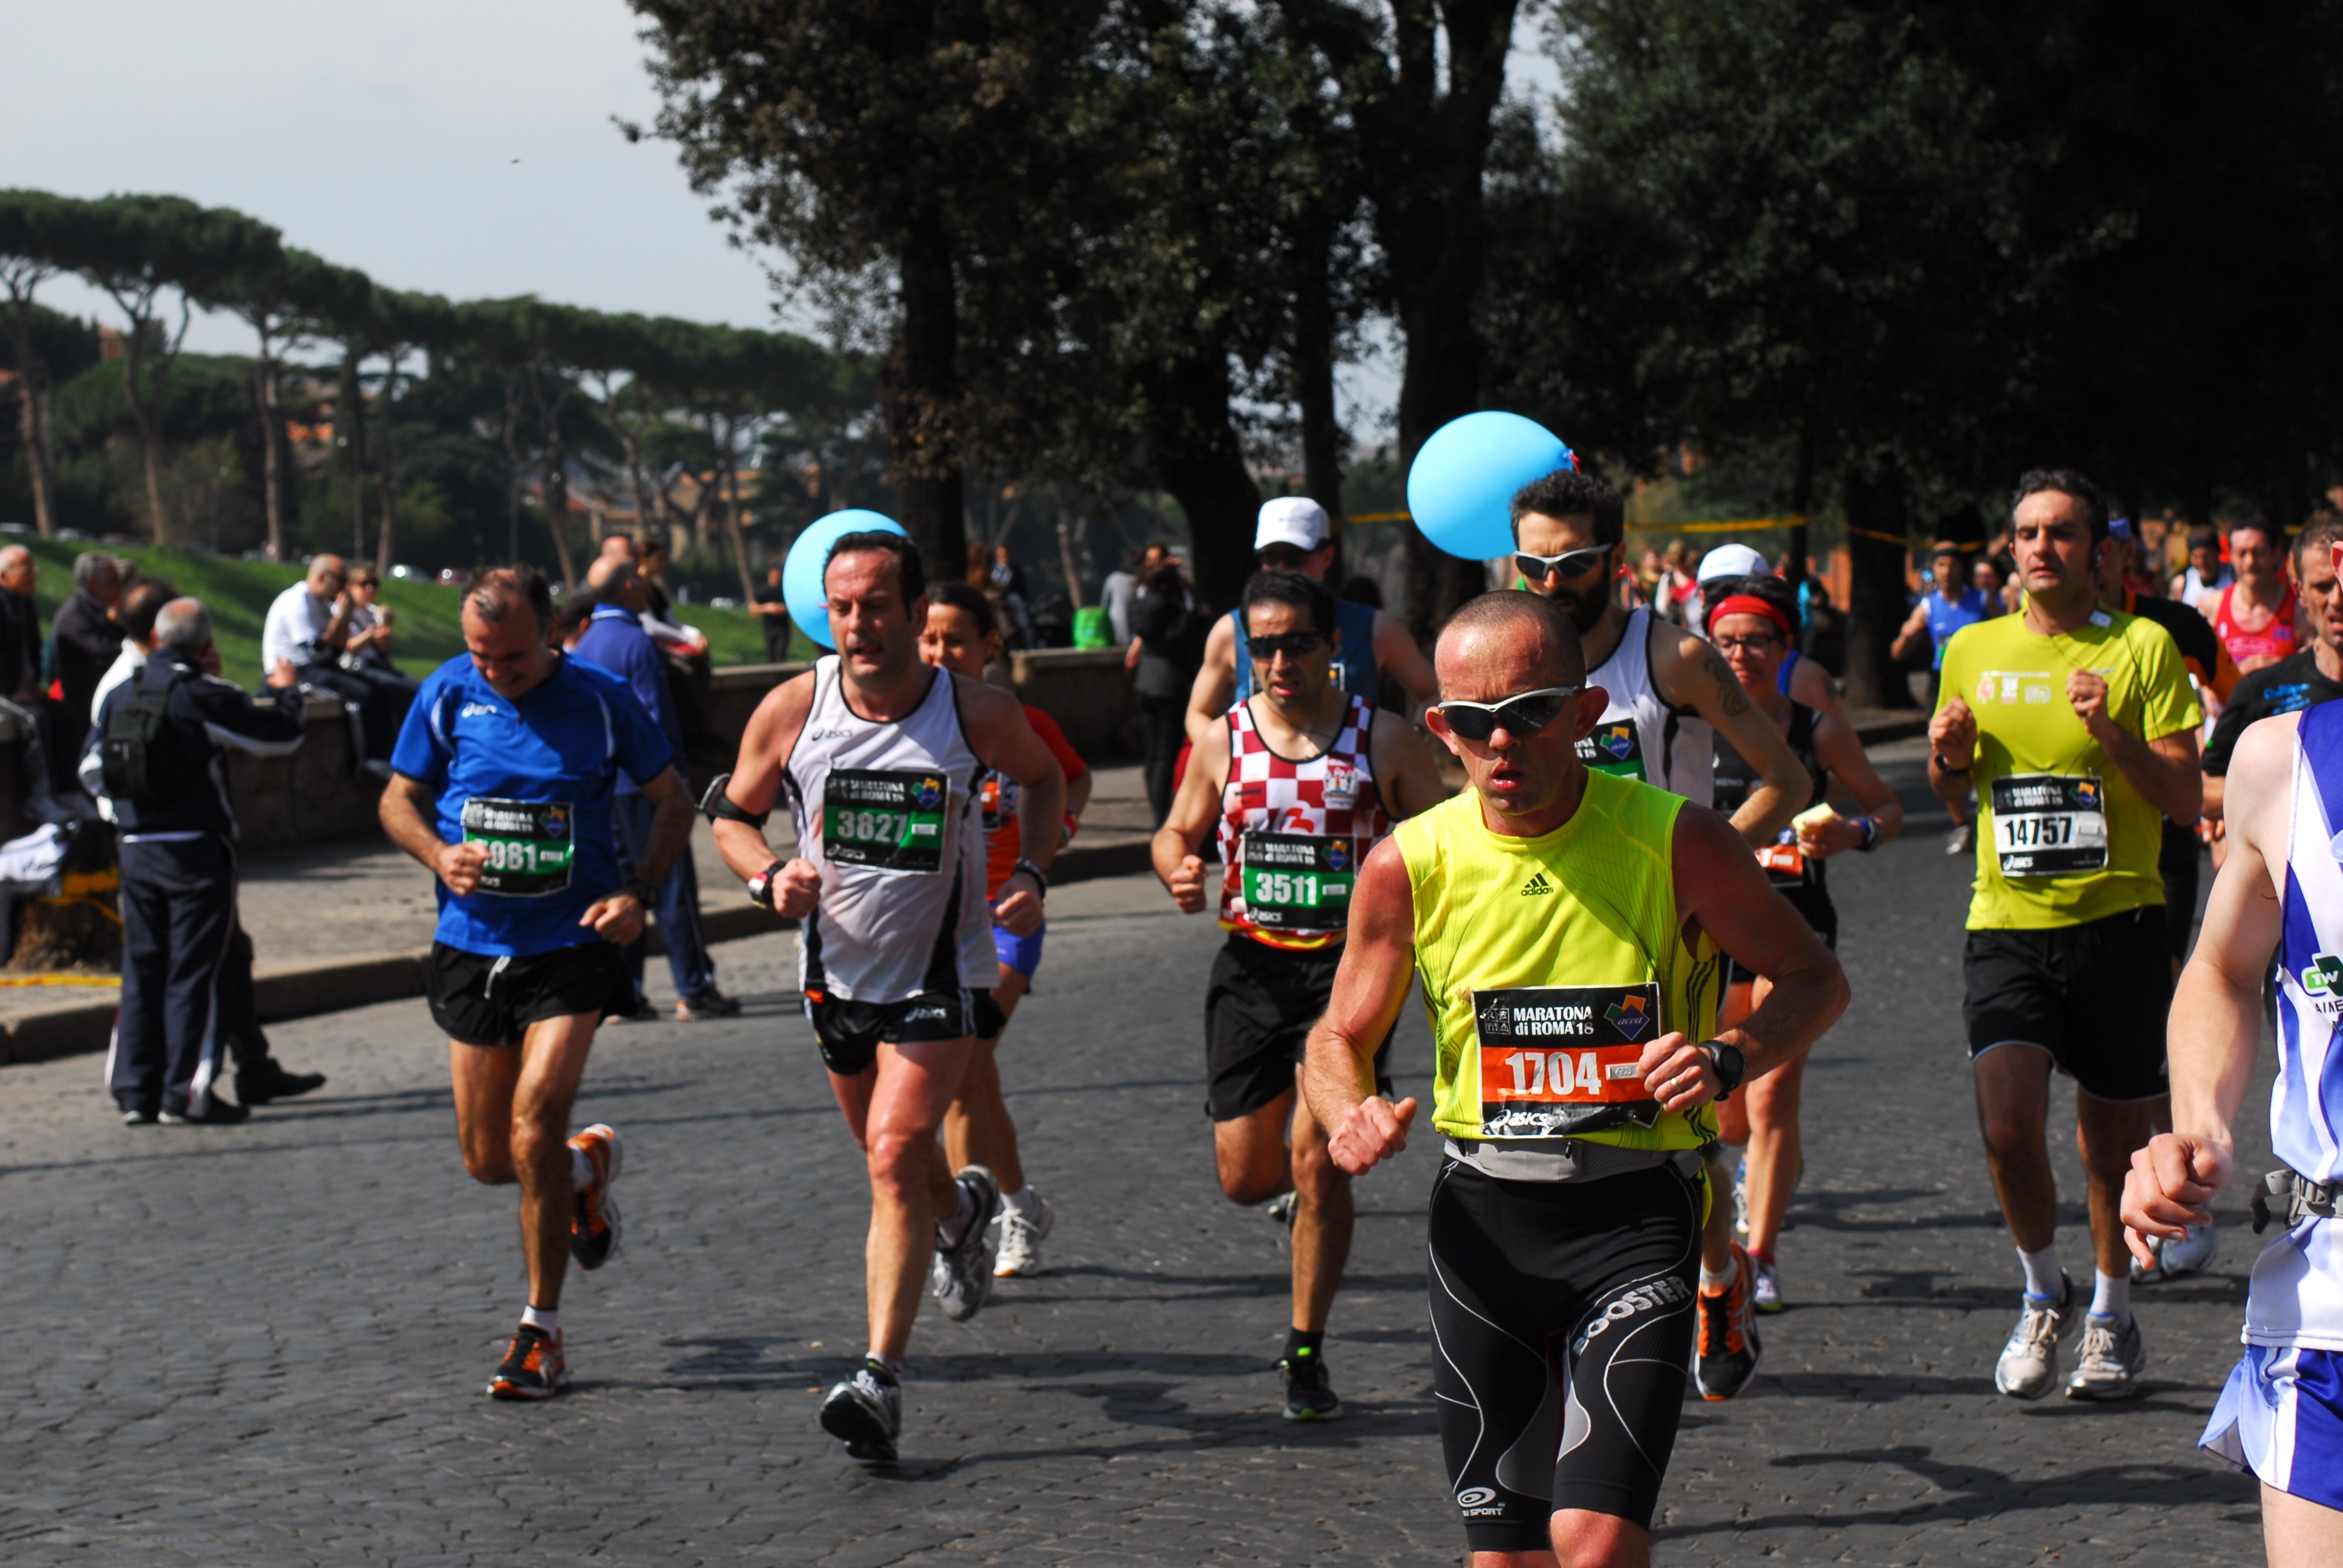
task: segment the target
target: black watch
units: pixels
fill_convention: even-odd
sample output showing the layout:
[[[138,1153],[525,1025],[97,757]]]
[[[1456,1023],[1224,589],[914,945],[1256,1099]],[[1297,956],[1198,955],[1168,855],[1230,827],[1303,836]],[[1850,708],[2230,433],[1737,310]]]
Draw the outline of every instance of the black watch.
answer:
[[[659,890],[645,879],[637,876],[628,879],[623,885],[621,890],[635,897],[639,906],[646,910],[655,910],[659,900]]]
[[[1015,861],[1011,875],[1021,872],[1029,875],[1036,883],[1037,898],[1045,903],[1050,884],[1046,872],[1028,859],[1021,858]]]
[[[774,908],[773,884],[788,862],[778,858],[765,870],[748,879],[746,886],[751,904],[770,910]]]
[[[1721,1086],[1715,1099],[1720,1101],[1727,1099],[1744,1080],[1745,1066],[1744,1054],[1738,1048],[1719,1040],[1703,1041],[1700,1048],[1708,1053]]]

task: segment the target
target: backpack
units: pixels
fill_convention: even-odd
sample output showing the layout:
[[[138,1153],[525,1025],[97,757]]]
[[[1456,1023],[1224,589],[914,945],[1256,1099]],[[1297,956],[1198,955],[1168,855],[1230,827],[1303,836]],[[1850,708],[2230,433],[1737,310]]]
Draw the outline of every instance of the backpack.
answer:
[[[180,674],[158,688],[140,678],[108,711],[100,749],[103,780],[108,797],[139,805],[159,805],[184,793],[191,779],[184,744],[168,714],[170,696],[188,677]]]

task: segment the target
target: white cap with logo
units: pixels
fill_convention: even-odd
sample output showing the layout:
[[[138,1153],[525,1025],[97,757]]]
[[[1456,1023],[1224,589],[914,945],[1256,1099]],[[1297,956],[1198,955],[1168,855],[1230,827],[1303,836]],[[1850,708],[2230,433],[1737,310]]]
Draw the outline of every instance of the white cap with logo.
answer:
[[[1266,502],[1260,509],[1254,548],[1257,552],[1277,546],[1284,546],[1313,553],[1326,545],[1330,530],[1328,516],[1321,505],[1305,497],[1282,497]]]
[[[1722,577],[1769,575],[1773,568],[1762,554],[1751,547],[1738,543],[1721,546],[1706,554],[1697,569],[1696,580],[1702,584]]]

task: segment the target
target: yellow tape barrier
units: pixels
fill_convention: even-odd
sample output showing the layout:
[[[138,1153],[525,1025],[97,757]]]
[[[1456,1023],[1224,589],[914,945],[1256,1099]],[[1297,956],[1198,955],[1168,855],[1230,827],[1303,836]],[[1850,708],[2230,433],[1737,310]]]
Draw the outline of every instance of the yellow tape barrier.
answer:
[[[0,987],[18,987],[53,985],[116,987],[120,984],[119,977],[81,976],[59,974],[46,974],[32,976],[0,976]]]
[[[1810,516],[1788,515],[1776,517],[1664,524],[1626,523],[1625,531],[1668,534],[1698,534],[1790,528],[1811,522]],[[1848,525],[1847,533],[1910,548],[1913,542],[1906,538]],[[1353,516],[1345,520],[1352,523],[1363,523],[1413,520],[1410,512],[1401,511]]]

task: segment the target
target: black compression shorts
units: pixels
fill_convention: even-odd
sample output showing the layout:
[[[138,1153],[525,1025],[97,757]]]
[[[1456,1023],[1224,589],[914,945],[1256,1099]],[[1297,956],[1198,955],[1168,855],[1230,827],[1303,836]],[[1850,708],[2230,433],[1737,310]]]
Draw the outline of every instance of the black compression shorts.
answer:
[[[529,1025],[550,1018],[628,1011],[634,1005],[632,986],[620,949],[604,940],[594,940],[545,953],[518,956],[478,954],[435,941],[426,970],[427,999],[435,1023],[452,1040],[470,1046],[502,1049],[519,1045]]]
[[[2145,906],[2074,926],[2037,930],[1973,930],[1967,933],[1964,957],[1965,1017],[1972,1059],[1999,1046],[2028,1045],[2048,1051],[2056,1066],[2096,1099],[2121,1102],[2147,1100],[2167,1093],[2166,1027],[2173,984],[2165,910]]]
[[[2157,865],[2165,893],[2164,911],[2171,957],[2185,961],[2196,921],[2197,896],[2200,884],[2200,844],[2193,829],[2182,827],[2167,818],[2163,820]]]
[[[820,1053],[830,1072],[851,1078],[869,1069],[875,1061],[879,1045],[948,1041],[970,1037],[977,1033],[977,993],[960,990],[920,993],[892,1003],[852,1000],[807,994],[805,1010],[814,1027]]]
[[[1428,1221],[1431,1314],[1435,1341],[1435,1394],[1448,1472],[1472,1552],[1548,1551],[1553,1513],[1567,1509],[1602,1513],[1649,1528],[1678,1427],[1694,1342],[1703,1197],[1701,1183],[1671,1165],[1590,1181],[1543,1182],[1500,1181],[1448,1160],[1435,1181]]]

